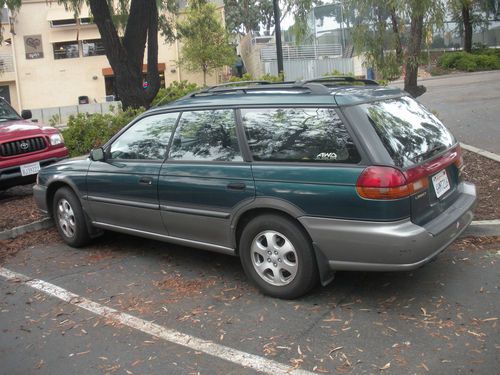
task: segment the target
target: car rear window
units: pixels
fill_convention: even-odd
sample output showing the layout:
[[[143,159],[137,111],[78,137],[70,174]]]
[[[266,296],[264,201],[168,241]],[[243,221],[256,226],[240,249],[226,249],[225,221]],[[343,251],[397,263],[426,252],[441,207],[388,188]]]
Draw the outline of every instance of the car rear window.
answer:
[[[437,117],[416,101],[409,97],[404,97],[361,105],[367,116],[397,167],[406,168],[422,162],[447,149],[456,142],[453,136]]]

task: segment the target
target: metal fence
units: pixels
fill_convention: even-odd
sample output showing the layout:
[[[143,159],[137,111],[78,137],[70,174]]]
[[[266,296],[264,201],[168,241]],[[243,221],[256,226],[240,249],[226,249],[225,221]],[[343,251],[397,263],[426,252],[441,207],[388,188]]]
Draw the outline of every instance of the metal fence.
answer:
[[[338,58],[316,59],[290,60],[284,61],[285,80],[291,80],[310,79],[322,76],[337,71],[343,74],[355,74],[354,61],[352,58]],[[276,75],[278,74],[277,62],[274,61],[263,62],[265,73]]]
[[[320,44],[316,45],[287,45],[283,46],[283,60],[293,60],[316,59],[330,57],[335,57],[342,56],[343,51],[341,44]],[[265,62],[268,61],[277,61],[276,47],[275,44],[261,48],[261,60]]]
[[[99,113],[103,114],[107,113],[111,113],[118,108],[121,107],[121,102],[115,101],[116,102],[95,103],[80,105],[57,107],[34,109],[30,110],[32,111],[33,119],[46,124],[66,124],[66,123],[71,115],[76,115],[80,113],[90,113],[88,114]]]

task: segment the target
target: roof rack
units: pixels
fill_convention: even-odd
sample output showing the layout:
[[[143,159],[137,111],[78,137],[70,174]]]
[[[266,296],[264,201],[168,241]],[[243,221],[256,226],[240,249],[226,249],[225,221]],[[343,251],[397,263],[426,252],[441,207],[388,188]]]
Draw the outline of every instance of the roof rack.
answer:
[[[368,79],[360,79],[350,76],[324,76],[316,78],[307,80],[297,81],[297,84],[318,83],[333,83],[331,84],[340,83],[363,83],[366,85],[380,85],[376,81]]]
[[[325,76],[308,80],[297,81],[273,82],[262,80],[240,81],[232,82],[211,86],[186,95],[183,99],[214,94],[222,94],[232,92],[239,91],[245,94],[250,91],[257,91],[264,90],[268,91],[279,90],[309,90],[312,94],[327,95],[331,93],[330,89],[333,84],[340,83],[354,83],[358,82],[367,85],[379,85],[375,80],[359,79],[349,76]]]

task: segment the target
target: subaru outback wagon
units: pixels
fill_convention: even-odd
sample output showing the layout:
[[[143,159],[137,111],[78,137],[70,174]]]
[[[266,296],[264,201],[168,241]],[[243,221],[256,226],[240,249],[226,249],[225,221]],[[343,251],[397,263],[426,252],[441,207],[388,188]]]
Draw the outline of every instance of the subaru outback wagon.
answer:
[[[412,270],[430,261],[448,246],[471,223],[476,197],[475,186],[461,180],[463,162],[459,143],[435,116],[401,90],[379,86],[373,81],[337,77],[290,83],[249,82],[241,86],[220,85],[197,92],[166,106],[153,108],[138,117],[101,148],[93,150],[89,155],[42,168],[34,192],[38,206],[54,217],[59,234],[70,246],[81,247],[103,230],[111,230],[227,254],[239,256],[245,273],[265,294],[282,298],[295,298],[304,294],[320,281],[325,286],[337,270],[389,271]]]

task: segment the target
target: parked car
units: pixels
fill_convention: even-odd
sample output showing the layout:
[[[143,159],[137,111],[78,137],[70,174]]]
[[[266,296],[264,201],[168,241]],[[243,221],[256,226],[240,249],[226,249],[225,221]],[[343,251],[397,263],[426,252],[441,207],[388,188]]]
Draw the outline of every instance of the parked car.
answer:
[[[0,98],[0,191],[16,185],[20,185],[35,182],[36,176],[41,167],[49,165],[68,157],[68,151],[64,144],[63,138],[59,131],[55,128],[28,121],[32,116],[30,111],[22,111],[22,117],[2,98]]]
[[[432,260],[452,242],[471,223],[476,197],[475,186],[461,180],[463,162],[459,144],[438,119],[416,101],[398,89],[381,87],[372,81],[338,77],[284,84],[248,83],[243,86],[219,86],[199,91],[170,105],[151,109],[137,118],[101,148],[93,150],[90,155],[55,164],[41,170],[34,191],[38,206],[53,216],[62,238],[71,246],[82,246],[104,229],[239,256],[247,276],[266,294],[282,298],[295,298],[304,294],[320,281],[324,285],[331,281],[336,270],[390,271],[413,270]]]

